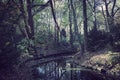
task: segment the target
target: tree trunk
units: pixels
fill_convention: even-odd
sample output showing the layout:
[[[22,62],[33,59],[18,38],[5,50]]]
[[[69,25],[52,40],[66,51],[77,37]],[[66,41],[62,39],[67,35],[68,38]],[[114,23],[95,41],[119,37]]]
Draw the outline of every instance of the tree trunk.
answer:
[[[28,19],[28,23],[31,30],[30,37],[30,39],[34,40],[34,23],[32,13],[32,4],[31,0],[27,0],[27,9]]]
[[[108,0],[104,0],[105,4],[106,12],[107,23],[109,27],[109,30],[111,33],[112,29],[113,25],[114,27],[114,20],[115,10],[116,0],[114,0],[111,12],[110,14],[109,10],[109,6],[108,8],[109,4],[107,1]]]
[[[33,43],[35,43],[34,40],[34,23],[32,13],[32,2],[29,0],[26,1],[27,5],[27,10],[24,9],[24,7],[25,1],[21,0],[19,0],[20,4],[21,5],[20,10],[22,14],[25,25],[25,27],[24,31],[26,35],[28,42],[28,50],[30,54],[36,55],[37,53],[35,46],[36,45],[31,45],[30,41],[31,39]],[[27,13],[27,14],[26,15],[26,13]],[[28,15],[28,16],[27,17],[27,15]]]
[[[93,8],[94,12],[93,10],[94,20],[94,30],[97,30],[97,25],[96,12],[96,1],[94,0],[94,4]]]
[[[83,19],[84,27],[84,49],[86,53],[88,49],[88,37],[87,24],[87,11],[86,0],[83,0],[83,17],[84,21]]]
[[[70,41],[71,49],[74,49],[73,42],[73,38],[72,25],[72,20],[71,15],[72,17],[71,13],[72,13],[71,9],[70,0],[68,0],[68,4],[69,12],[69,22],[70,32],[69,30],[70,34]]]
[[[28,26],[27,17],[25,13],[26,13],[24,7],[24,1],[23,0],[19,0],[21,7],[20,6],[20,11],[21,11],[24,22],[25,26],[24,32],[26,36],[27,39],[29,39],[30,32],[30,28]]]
[[[30,48],[30,53],[34,55],[34,57],[37,57],[37,51],[35,45],[34,31],[34,23],[32,11],[32,1],[31,0],[27,0],[27,7],[28,21],[28,25],[30,28],[30,32],[31,30],[30,34],[29,39],[31,39],[34,44],[34,45],[29,44],[31,45],[29,46]]]
[[[59,38],[59,28],[56,18],[55,10],[54,9],[53,2],[54,1],[50,0],[50,5],[53,17],[55,24],[55,45],[58,46]],[[54,4],[55,6],[55,1]]]
[[[101,8],[102,8],[102,14],[104,18],[106,29],[104,29],[108,32],[109,32],[109,28],[107,22],[106,16],[103,9],[103,5]]]
[[[72,11],[73,15],[72,13],[73,17],[74,27],[75,39],[75,40],[79,40],[78,37],[78,29],[77,22],[76,11],[73,4],[74,4],[72,0],[70,0],[71,7]]]

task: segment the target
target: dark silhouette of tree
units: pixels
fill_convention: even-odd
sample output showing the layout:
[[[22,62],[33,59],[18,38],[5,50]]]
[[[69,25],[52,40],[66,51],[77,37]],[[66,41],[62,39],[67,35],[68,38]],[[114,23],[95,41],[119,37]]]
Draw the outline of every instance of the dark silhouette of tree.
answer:
[[[70,34],[70,44],[72,49],[74,49],[73,42],[73,37],[72,24],[72,16],[71,18],[72,14],[71,15],[72,12],[71,7],[70,0],[68,0],[68,4],[69,12],[69,24],[70,30],[69,28]]]
[[[79,42],[78,35],[79,35],[78,30],[77,19],[76,15],[76,11],[73,4],[74,4],[73,1],[74,0],[70,0],[71,8],[73,17],[74,27],[74,31],[75,35],[74,33],[75,40],[78,40]]]
[[[83,17],[84,29],[84,48],[85,52],[87,52],[87,48],[89,47],[87,47],[88,43],[88,36],[87,38],[88,34],[87,21],[87,7],[86,0],[83,0]]]

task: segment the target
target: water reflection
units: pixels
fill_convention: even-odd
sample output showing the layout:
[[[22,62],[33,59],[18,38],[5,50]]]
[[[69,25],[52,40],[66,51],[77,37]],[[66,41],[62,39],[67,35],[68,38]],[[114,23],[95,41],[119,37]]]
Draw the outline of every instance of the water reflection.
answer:
[[[80,69],[76,67],[79,67],[75,65],[72,63],[64,61],[67,63],[63,65],[61,65],[62,63],[55,62],[51,62],[44,65],[40,66],[36,68],[38,73],[37,75],[40,75],[35,79],[38,80],[74,80],[72,79],[76,80],[80,80]]]

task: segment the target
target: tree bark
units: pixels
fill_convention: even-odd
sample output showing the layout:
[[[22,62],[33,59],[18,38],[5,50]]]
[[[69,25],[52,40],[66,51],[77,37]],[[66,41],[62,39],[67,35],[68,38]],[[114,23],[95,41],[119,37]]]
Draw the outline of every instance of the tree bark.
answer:
[[[53,1],[51,0],[50,1],[50,5],[53,17],[55,24],[55,45],[58,46],[59,38],[59,28],[58,23],[56,19],[55,11],[54,10]],[[55,3],[56,2],[54,2],[54,3]]]
[[[71,7],[72,11],[73,15],[72,13],[73,17],[74,27],[75,39],[75,40],[79,40],[78,37],[78,29],[77,22],[76,11],[73,4],[74,4],[72,0],[70,0]]]
[[[71,13],[72,13],[71,9],[70,0],[68,0],[68,4],[69,12],[69,24],[70,30],[69,28],[70,36],[70,41],[71,49],[74,49],[73,42],[73,38],[72,25],[72,20],[71,15],[72,17]]]
[[[114,27],[114,17],[116,12],[115,11],[116,0],[113,1],[112,9],[111,10],[111,14],[109,11],[109,7],[108,7],[111,2],[107,2],[107,0],[104,0],[106,11],[106,15],[107,23],[109,27],[109,30],[111,33],[112,29],[113,25]]]
[[[87,9],[86,0],[83,0],[83,17],[84,21],[83,19],[84,27],[84,49],[86,53],[88,50],[88,34],[87,21]]]
[[[96,12],[96,1],[94,0],[94,4],[93,8],[94,12],[93,10],[94,20],[94,29],[97,30],[97,25]]]
[[[31,0],[27,0],[27,8],[28,20],[28,25],[29,23],[28,27],[29,25],[31,30],[30,35],[30,39],[34,40],[34,23],[32,13],[32,4]]]

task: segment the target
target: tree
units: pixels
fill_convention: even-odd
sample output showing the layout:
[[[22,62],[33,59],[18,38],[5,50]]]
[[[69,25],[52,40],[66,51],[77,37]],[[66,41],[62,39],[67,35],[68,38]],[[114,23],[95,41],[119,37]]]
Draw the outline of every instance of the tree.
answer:
[[[28,38],[28,49],[29,53],[35,55],[33,56],[37,56],[37,50],[36,52],[35,42],[34,44],[35,40],[34,35],[35,37],[34,30],[35,30],[33,16],[34,18],[34,14],[35,15],[39,12],[46,8],[46,7],[50,6],[51,8],[52,13],[55,24],[55,30],[56,28],[55,32],[56,31],[55,43],[56,41],[58,44],[59,38],[59,34],[58,36],[59,32],[59,28],[58,24],[56,20],[56,16],[54,10],[53,4],[52,0],[50,0],[44,4],[34,4],[35,1],[27,0],[28,1],[19,0],[21,6],[20,9],[21,12],[24,20],[25,25],[25,29],[24,30],[26,34],[27,40]],[[38,9],[37,10],[34,8],[38,7]],[[32,41],[32,45],[31,43]]]
[[[87,44],[88,46],[88,35],[87,22],[87,7],[86,0],[83,0],[83,17],[84,29],[84,49],[86,53],[88,49]]]
[[[53,4],[53,2],[54,1],[50,0],[50,5],[53,17],[55,24],[55,28],[54,26],[55,32],[55,45],[58,46],[59,38],[59,28],[58,23],[56,19],[56,16]],[[54,3],[55,5],[55,0]]]
[[[71,13],[72,13],[71,9],[71,5],[70,0],[68,0],[68,4],[69,12],[69,23],[70,31],[69,29],[70,33],[70,44],[72,49],[74,49],[73,42],[73,38],[72,25],[72,20],[71,15],[72,17]]]
[[[94,21],[94,29],[97,30],[97,25],[96,12],[96,6],[97,8],[96,0],[94,0],[94,1],[93,5],[94,3],[93,9],[93,13],[94,19],[93,23]]]
[[[113,27],[115,24],[114,23],[114,19],[116,18],[114,18],[117,12],[120,8],[116,6],[116,0],[111,1],[111,0],[106,1],[108,0],[103,0],[103,1],[105,4],[106,14],[106,18],[109,29],[110,33],[112,31]],[[112,7],[109,11],[109,6],[112,2]],[[117,9],[116,10],[116,8],[117,8]]]
[[[76,11],[73,4],[74,4],[72,0],[70,0],[71,7],[72,11],[73,18],[74,26],[74,31],[75,35],[74,33],[75,37],[74,35],[76,41],[76,38],[79,42],[78,35],[79,37],[78,32],[78,27],[77,22]]]

